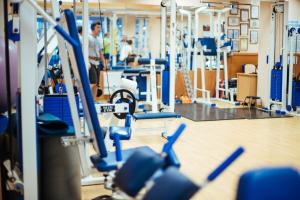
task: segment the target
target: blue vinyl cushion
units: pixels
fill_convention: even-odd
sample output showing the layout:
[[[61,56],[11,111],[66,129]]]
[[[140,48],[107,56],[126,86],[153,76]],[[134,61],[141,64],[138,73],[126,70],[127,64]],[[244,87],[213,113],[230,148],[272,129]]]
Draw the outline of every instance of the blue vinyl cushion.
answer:
[[[158,113],[139,113],[133,114],[133,118],[136,120],[147,119],[151,119],[168,118],[179,118],[182,116],[174,112],[160,112]]]
[[[138,63],[141,65],[147,65],[151,63],[151,59],[147,58],[140,58],[139,60],[138,58]],[[168,62],[164,59],[155,59],[155,64],[160,65],[164,65]]]
[[[164,173],[164,174],[156,179],[155,182],[154,186],[147,192],[143,199],[146,200],[187,200],[189,199],[200,189],[199,186],[194,183],[190,180],[184,175],[179,172],[177,168],[173,167],[169,167]]]
[[[282,167],[280,168],[268,168],[258,169],[246,172],[241,177],[239,181],[237,196],[236,200],[300,200],[300,176],[297,170],[287,167]]]
[[[65,136],[72,136],[75,134],[74,129],[72,126],[70,126],[65,122],[59,118],[51,114],[47,113],[40,113],[38,117],[37,118],[38,127],[39,135],[44,137],[48,137]]]
[[[115,185],[128,195],[134,198],[145,185],[148,180],[152,177],[155,172],[163,166],[164,162],[162,158],[159,154],[149,151],[137,150],[131,155],[121,168],[117,171],[115,179],[114,178]]]
[[[108,152],[108,156],[103,158],[102,158],[98,155],[91,156],[91,160],[93,164],[97,169],[98,171],[102,172],[106,172],[114,170],[118,169],[117,168],[117,163],[116,159],[115,152]],[[122,150],[122,155],[124,163],[136,150],[142,150],[140,151],[155,153],[152,149],[146,146],[142,146],[140,147]]]
[[[125,75],[126,73],[130,74],[134,73],[137,74],[148,71],[147,69],[143,68],[132,68],[130,69],[125,69],[123,72]]]
[[[216,56],[217,54],[217,46],[215,38],[199,38],[200,42],[202,46],[206,46],[206,50],[204,51],[204,55],[207,56]]]
[[[5,132],[6,128],[7,130],[8,122],[8,118],[6,116],[0,115],[0,135]]]

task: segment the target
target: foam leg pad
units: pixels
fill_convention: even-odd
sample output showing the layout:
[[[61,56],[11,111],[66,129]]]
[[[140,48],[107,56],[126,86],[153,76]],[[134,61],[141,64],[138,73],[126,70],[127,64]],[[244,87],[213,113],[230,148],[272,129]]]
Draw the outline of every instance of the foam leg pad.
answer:
[[[163,167],[164,162],[160,155],[153,152],[145,151],[141,151],[137,150],[136,152],[132,154],[124,164],[121,169],[117,171],[115,179],[115,185],[128,195],[134,198],[144,186],[146,182],[150,179],[157,170]]]
[[[144,197],[143,200],[156,200],[160,199],[169,200],[188,200],[200,189],[199,186],[194,183],[185,176],[178,171],[175,167],[171,167],[166,170],[164,174],[155,180],[155,184],[150,190]]]

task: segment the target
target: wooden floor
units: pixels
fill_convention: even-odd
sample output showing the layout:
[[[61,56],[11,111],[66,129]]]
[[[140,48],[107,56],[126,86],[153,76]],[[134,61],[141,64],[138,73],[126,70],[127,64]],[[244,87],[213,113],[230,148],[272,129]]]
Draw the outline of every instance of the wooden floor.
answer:
[[[212,169],[225,157],[239,145],[244,146],[246,150],[245,154],[214,182],[198,193],[193,199],[212,200],[231,200],[235,199],[236,189],[239,177],[245,170],[267,166],[285,166],[287,165],[296,167],[300,169],[300,118],[286,118],[282,119],[243,120],[216,121],[214,122],[195,122],[185,119],[181,119],[172,123],[168,122],[169,127],[172,129],[181,122],[187,123],[187,128],[183,135],[175,145],[175,150],[182,164],[181,171],[195,181],[201,182]],[[150,127],[158,124],[154,122],[139,121],[132,124],[135,130],[131,141],[124,143],[124,148],[144,145],[148,145],[158,151],[160,151],[164,140],[159,136],[159,131],[153,132],[139,131],[138,129],[146,126]],[[99,195],[110,192],[105,191],[102,186],[90,186],[82,188],[83,199],[88,200]]]

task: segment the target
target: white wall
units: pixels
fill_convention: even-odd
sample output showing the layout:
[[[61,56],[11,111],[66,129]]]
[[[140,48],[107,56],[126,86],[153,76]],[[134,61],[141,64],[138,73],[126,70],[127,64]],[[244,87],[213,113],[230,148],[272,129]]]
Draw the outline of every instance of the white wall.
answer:
[[[149,19],[149,48],[153,58],[159,58],[160,56],[160,35],[161,31],[160,24],[160,17],[155,16],[151,16]]]
[[[300,0],[289,0],[289,20],[298,21],[300,21],[300,11],[299,13],[300,5]]]

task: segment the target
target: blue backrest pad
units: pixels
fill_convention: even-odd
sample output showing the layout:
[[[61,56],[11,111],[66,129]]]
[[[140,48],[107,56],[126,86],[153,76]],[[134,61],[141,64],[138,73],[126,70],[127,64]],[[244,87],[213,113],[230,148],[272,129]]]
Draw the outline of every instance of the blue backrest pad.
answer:
[[[152,152],[146,151],[136,150],[128,159],[121,168],[117,171],[115,179],[115,185],[131,197],[135,197],[138,193],[145,185],[145,184],[153,175],[157,170],[163,167],[164,162],[160,155]]]

